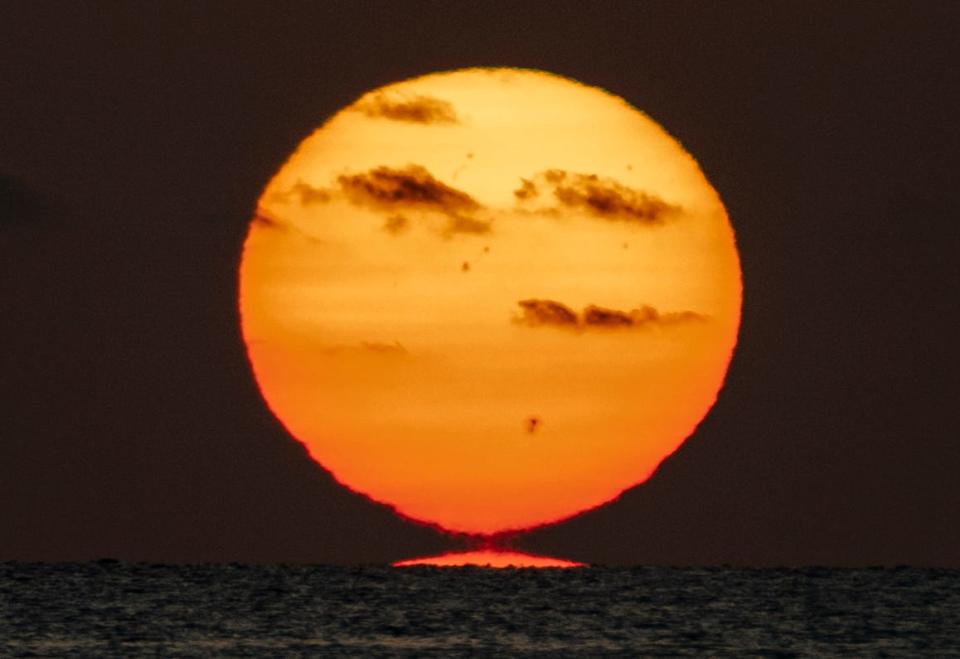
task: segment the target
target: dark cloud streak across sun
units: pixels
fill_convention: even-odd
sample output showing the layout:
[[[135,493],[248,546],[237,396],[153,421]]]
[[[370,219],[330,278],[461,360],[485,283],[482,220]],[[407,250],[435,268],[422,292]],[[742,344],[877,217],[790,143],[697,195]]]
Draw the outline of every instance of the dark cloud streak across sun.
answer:
[[[288,226],[258,208],[251,221],[256,225],[264,228],[285,230]]]
[[[458,124],[459,120],[453,107],[449,102],[432,97],[421,95],[409,97],[390,97],[384,91],[364,98],[354,105],[353,109],[371,118],[379,118],[403,122],[432,125],[437,124]]]
[[[400,207],[416,208],[437,211],[449,214],[474,212],[482,206],[468,194],[436,179],[423,166],[411,164],[402,169],[381,166],[364,173],[338,176],[337,182],[348,199],[354,203],[381,210],[395,210]]]
[[[522,203],[541,198],[543,189],[550,190],[556,206],[551,209],[582,210],[597,218],[647,226],[658,225],[682,211],[680,207],[669,203],[654,195],[628,187],[612,179],[592,174],[573,173],[558,169],[550,169],[541,172],[530,179],[521,178],[521,185],[514,192],[514,196]]]
[[[519,322],[526,325],[533,326],[547,325],[569,327],[575,327],[580,323],[576,312],[560,302],[543,299],[528,299],[517,302],[523,312]]]
[[[389,214],[383,226],[384,230],[393,235],[399,235],[409,227],[410,221],[404,212],[416,211],[441,214],[448,220],[440,233],[446,238],[457,234],[476,235],[488,234],[491,230],[491,222],[476,215],[485,208],[470,195],[437,179],[423,166],[410,164],[402,168],[382,166],[360,173],[339,175],[334,188],[314,187],[301,181],[279,196],[283,199],[297,198],[303,206],[332,201],[342,197],[354,205]]]
[[[289,192],[298,196],[301,204],[307,206],[317,203],[324,203],[330,201],[331,197],[331,192],[323,188],[316,188],[302,181],[298,181]]]
[[[546,299],[527,299],[517,302],[522,314],[514,320],[519,324],[531,327],[555,327],[582,331],[593,329],[621,329],[676,325],[691,322],[703,322],[707,317],[695,312],[689,311],[662,313],[652,306],[646,305],[630,311],[624,311],[592,305],[587,306],[581,314],[577,314],[573,309],[557,301]]]

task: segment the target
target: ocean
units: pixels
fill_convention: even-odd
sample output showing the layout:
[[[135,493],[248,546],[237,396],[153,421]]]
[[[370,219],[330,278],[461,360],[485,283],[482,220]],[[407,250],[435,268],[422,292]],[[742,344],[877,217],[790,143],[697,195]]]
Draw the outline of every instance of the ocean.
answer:
[[[69,564],[0,563],[0,655],[12,657],[90,656],[95,657],[163,657],[349,655],[356,656],[723,656],[960,656],[960,570],[901,568],[851,569],[622,568],[528,569],[347,567],[231,564],[167,565],[101,561]]]

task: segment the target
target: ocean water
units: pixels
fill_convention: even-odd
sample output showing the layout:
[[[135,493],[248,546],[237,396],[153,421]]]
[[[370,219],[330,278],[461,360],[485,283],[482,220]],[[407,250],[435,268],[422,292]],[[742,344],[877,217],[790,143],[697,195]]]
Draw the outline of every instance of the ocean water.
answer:
[[[522,569],[208,565],[182,566],[96,562],[77,564],[0,563],[0,656],[25,657],[85,656],[160,657],[348,655],[359,656],[593,656],[611,654],[634,656],[678,655],[745,656],[960,656],[960,570],[912,569],[821,569],[640,568]]]

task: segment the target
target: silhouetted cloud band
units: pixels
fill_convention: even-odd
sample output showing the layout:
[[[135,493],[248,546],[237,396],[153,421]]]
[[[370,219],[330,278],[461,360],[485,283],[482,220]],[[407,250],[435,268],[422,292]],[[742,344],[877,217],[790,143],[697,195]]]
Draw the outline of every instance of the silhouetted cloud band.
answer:
[[[395,95],[391,95],[385,92],[379,92],[363,98],[354,105],[353,109],[360,112],[369,117],[421,124],[458,124],[459,120],[453,107],[449,102],[429,96],[421,95],[406,97]]]
[[[337,176],[334,188],[315,187],[301,181],[281,195],[285,198],[295,197],[304,206],[332,201],[341,197],[355,205],[390,214],[382,228],[395,236],[402,233],[409,227],[409,218],[402,213],[410,211],[432,212],[444,215],[448,220],[441,232],[447,237],[457,234],[485,234],[491,231],[491,222],[476,215],[485,208],[470,195],[437,179],[423,166],[410,164],[402,168],[382,166],[364,172]]]
[[[522,203],[538,199],[545,194],[551,194],[556,209],[580,210],[600,219],[620,221],[641,225],[661,225],[667,218],[680,212],[680,207],[666,202],[654,195],[628,187],[612,179],[600,177],[595,174],[572,173],[557,169],[548,169],[529,179],[521,178],[521,185],[513,192],[516,199]]]
[[[600,328],[622,329],[674,325],[683,323],[704,321],[706,316],[690,311],[663,313],[648,305],[628,311],[606,308],[590,304],[579,314],[563,303],[547,299],[527,299],[517,302],[522,314],[515,320],[520,324],[532,327],[556,327],[581,330]]]

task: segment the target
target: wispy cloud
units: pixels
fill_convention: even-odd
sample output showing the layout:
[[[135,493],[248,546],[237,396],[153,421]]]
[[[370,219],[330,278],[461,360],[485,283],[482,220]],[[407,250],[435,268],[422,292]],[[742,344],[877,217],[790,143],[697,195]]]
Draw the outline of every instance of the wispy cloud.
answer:
[[[399,235],[410,227],[410,212],[433,213],[445,216],[447,220],[440,233],[446,237],[461,234],[476,235],[487,234],[492,230],[490,221],[478,215],[485,208],[469,194],[437,179],[423,166],[412,164],[402,168],[382,166],[364,172],[339,175],[331,187],[315,187],[301,181],[276,197],[282,201],[296,200],[304,206],[344,199],[352,204],[388,214],[382,229],[393,235]]]
[[[364,341],[357,344],[345,345],[336,345],[327,347],[322,350],[325,354],[338,356],[343,355],[364,355],[390,357],[401,357],[409,355],[408,351],[403,345],[396,341],[392,343]]]
[[[591,305],[583,311],[582,322],[585,326],[600,327],[629,327],[635,324],[635,312],[626,312],[618,310],[599,307]]]
[[[560,302],[544,299],[528,299],[517,302],[521,309],[522,314],[518,320],[523,324],[531,326],[547,325],[569,327],[575,327],[580,323],[575,311]]]
[[[336,178],[339,188],[352,203],[382,210],[392,211],[402,208],[410,208],[436,211],[448,214],[455,213],[468,213],[480,209],[481,205],[468,194],[438,180],[423,166],[411,164],[402,169],[382,166],[358,174],[342,175]]]
[[[703,322],[707,317],[692,311],[662,313],[650,305],[644,305],[637,309],[625,311],[592,305],[588,306],[579,314],[568,306],[554,300],[544,299],[525,299],[517,303],[520,308],[520,315],[514,320],[519,324],[531,327],[556,327],[581,331],[593,329],[620,329],[675,325],[691,322]]]
[[[263,228],[286,230],[288,226],[261,209],[256,210],[252,219],[252,223]]]
[[[466,234],[481,235],[490,233],[491,229],[491,225],[489,221],[468,216],[454,214],[449,216],[449,220],[444,230],[445,235],[462,234]]]
[[[391,234],[396,235],[406,231],[409,227],[410,223],[408,218],[402,215],[392,215],[386,219],[383,226],[383,230]]]
[[[547,210],[563,209],[581,211],[601,219],[626,222],[639,225],[658,225],[681,212],[681,207],[669,203],[654,195],[628,187],[610,178],[601,177],[595,174],[572,173],[559,169],[549,169],[539,173],[530,179],[521,178],[521,184],[513,193],[519,203],[523,204],[546,198]]]
[[[341,175],[336,179],[340,190],[344,196],[354,204],[386,212],[417,210],[442,214],[448,219],[441,233],[447,237],[459,234],[481,235],[491,232],[491,222],[475,215],[484,207],[467,193],[438,180],[425,168],[419,165],[411,164],[401,169],[381,166],[360,174]]]
[[[420,124],[458,124],[459,120],[454,108],[449,102],[436,98],[423,95],[405,96],[398,93],[377,92],[366,96],[352,106],[352,109],[372,118],[376,118]]]
[[[361,343],[361,349],[378,354],[391,355],[407,355],[408,353],[407,349],[398,342],[396,341],[392,343],[374,342],[368,342],[366,341]]]
[[[297,197],[302,205],[307,206],[319,203],[324,203],[330,201],[332,196],[330,191],[326,189],[314,187],[302,181],[298,181],[291,189],[288,193]]]

